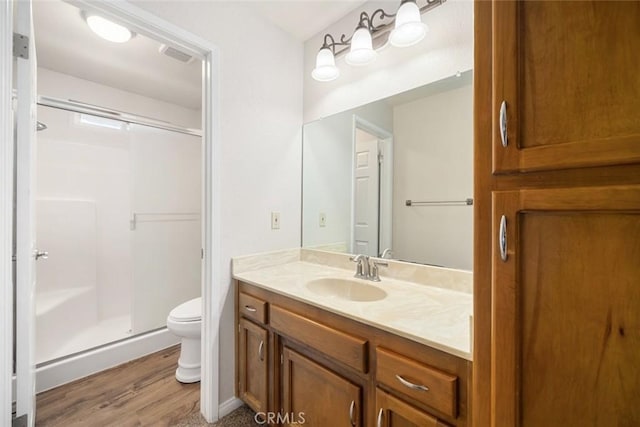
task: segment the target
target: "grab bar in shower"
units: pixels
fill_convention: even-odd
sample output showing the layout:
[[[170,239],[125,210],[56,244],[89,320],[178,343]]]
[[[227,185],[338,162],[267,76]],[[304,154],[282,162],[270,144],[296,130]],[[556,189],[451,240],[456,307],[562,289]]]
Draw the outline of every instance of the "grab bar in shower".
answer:
[[[161,222],[175,222],[196,221],[200,220],[200,213],[133,213],[130,222],[130,230],[135,231],[138,223]]]
[[[464,200],[448,201],[420,201],[406,200],[405,203],[406,206],[469,206],[473,205],[473,198],[468,198]]]

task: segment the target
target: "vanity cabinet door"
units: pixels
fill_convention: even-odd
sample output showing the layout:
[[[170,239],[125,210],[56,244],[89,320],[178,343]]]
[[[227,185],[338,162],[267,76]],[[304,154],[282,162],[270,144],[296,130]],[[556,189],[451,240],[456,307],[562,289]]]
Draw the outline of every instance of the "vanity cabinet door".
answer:
[[[414,407],[377,387],[376,392],[376,427],[443,427],[447,426],[436,418],[429,414]]]
[[[493,236],[492,303],[492,423],[493,427],[584,426],[640,426],[640,230],[640,184],[619,186],[531,189],[493,192],[493,229],[499,231]]]
[[[239,386],[240,398],[252,408],[255,412],[267,412],[268,404],[269,381],[268,370],[269,350],[268,339],[269,335],[267,330],[245,319],[239,319],[239,356],[238,360]]]
[[[493,2],[493,102],[493,173],[571,168],[640,162],[640,121],[634,112],[640,111],[640,88],[638,50],[640,43],[640,1],[527,1],[502,0]]]
[[[362,398],[363,394],[361,387],[340,376],[308,358],[284,346],[283,353],[284,366],[283,371],[283,411],[289,418],[289,422],[284,425],[294,425],[296,420],[307,427],[349,426],[354,427],[363,426]]]

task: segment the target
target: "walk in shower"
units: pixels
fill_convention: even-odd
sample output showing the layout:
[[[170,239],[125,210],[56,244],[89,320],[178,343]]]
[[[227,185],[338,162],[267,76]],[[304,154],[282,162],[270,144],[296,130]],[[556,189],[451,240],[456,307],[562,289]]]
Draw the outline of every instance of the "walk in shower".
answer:
[[[38,108],[38,121],[47,126],[37,136],[36,234],[39,247],[48,252],[48,259],[38,263],[35,301],[36,323],[36,363],[40,366],[61,358],[164,327],[169,311],[180,303],[199,296],[201,291],[201,185],[202,145],[199,131],[181,128],[156,120],[111,111],[75,102],[40,97]]]

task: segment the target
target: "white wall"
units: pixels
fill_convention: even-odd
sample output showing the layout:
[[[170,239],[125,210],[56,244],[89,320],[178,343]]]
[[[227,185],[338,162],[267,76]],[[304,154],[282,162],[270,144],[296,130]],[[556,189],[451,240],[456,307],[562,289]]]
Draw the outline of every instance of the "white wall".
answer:
[[[211,284],[223,288],[226,295],[220,332],[220,403],[234,396],[234,335],[233,294],[230,290],[230,258],[237,255],[300,246],[300,202],[303,49],[302,44],[255,13],[250,6],[237,3],[221,2],[195,2],[185,1],[159,2],[137,1],[136,5],[215,44],[220,49],[220,133],[215,140],[221,145],[222,169],[220,174],[222,191],[218,199],[221,204],[221,226],[223,234],[214,238],[220,240],[221,264],[213,267],[221,271],[222,282]],[[281,226],[279,230],[270,230],[270,214],[273,210],[281,213]]]
[[[315,64],[315,59],[325,33],[331,33],[336,39],[345,32],[349,37],[357,23],[360,12],[365,10],[370,13],[379,6],[394,14],[399,2],[368,2],[362,7],[357,8],[343,19],[319,33],[305,43],[304,68],[304,119],[305,123],[429,83],[455,74],[458,70],[463,71],[471,69],[473,65],[473,2],[469,0],[448,0],[442,5],[423,15],[423,21],[431,28],[425,39],[417,45],[402,49],[389,46],[379,52],[376,62],[368,66],[356,68],[347,66],[343,56],[336,58],[336,65],[340,68],[341,76],[332,82],[317,82],[311,78],[311,72]]]
[[[129,92],[40,67],[37,71],[37,86],[38,94],[63,99],[70,99],[120,111],[131,113],[169,122],[173,124],[189,128],[200,129],[201,113],[199,109],[195,110]]]
[[[473,91],[471,82],[467,82],[463,87],[445,91],[411,102],[396,106],[393,111],[394,119],[394,157],[393,246],[395,258],[468,270],[472,270],[473,212],[472,206],[404,206],[407,199],[422,201],[437,200],[464,200],[473,195]]]
[[[309,247],[344,243],[346,251],[350,245],[352,196],[353,160],[353,120],[354,114],[390,132],[393,128],[393,111],[386,103],[381,101],[328,117],[305,125],[303,139],[303,156],[304,160],[303,177],[303,225],[302,246]],[[321,212],[326,213],[326,227],[319,227],[319,216]]]

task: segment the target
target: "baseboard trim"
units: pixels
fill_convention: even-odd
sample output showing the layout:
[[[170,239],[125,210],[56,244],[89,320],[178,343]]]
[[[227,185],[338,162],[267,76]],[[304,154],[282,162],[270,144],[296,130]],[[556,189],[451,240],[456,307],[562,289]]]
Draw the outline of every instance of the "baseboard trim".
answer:
[[[236,397],[232,397],[219,405],[219,417],[221,418],[229,414],[240,407],[245,403]]]

